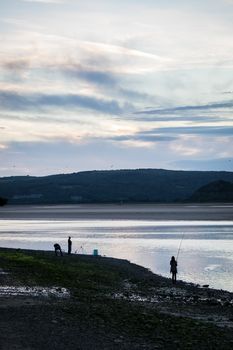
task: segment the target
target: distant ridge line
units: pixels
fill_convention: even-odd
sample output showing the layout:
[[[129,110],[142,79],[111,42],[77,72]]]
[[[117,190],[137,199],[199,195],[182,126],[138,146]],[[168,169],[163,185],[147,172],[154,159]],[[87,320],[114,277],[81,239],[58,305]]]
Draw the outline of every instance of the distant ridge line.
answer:
[[[189,201],[193,193],[203,186],[215,181],[222,181],[233,182],[233,172],[225,171],[192,171],[143,168],[138,169],[100,170],[84,171],[67,174],[60,174],[41,176],[13,176],[0,178],[0,197],[8,198],[8,204],[50,204],[103,203],[176,203]]]

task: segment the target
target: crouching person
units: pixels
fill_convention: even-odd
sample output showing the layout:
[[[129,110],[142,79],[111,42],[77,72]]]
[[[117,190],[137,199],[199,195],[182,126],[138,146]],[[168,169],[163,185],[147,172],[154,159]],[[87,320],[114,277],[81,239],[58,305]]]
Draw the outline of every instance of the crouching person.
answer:
[[[58,256],[58,255],[63,256],[62,249],[61,251],[61,246],[57,243],[54,244],[55,255]]]

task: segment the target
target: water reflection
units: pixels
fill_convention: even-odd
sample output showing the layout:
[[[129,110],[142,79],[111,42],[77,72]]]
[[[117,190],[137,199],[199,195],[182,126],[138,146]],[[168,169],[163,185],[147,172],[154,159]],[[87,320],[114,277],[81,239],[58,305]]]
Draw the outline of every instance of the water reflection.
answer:
[[[88,254],[92,254],[93,249],[97,249],[101,255],[123,258],[144,266],[159,274],[169,276],[169,262],[172,255],[176,255],[184,233],[178,264],[178,277],[187,281],[209,285],[218,288],[227,289],[233,291],[233,221],[177,221],[117,220],[65,220],[61,221],[43,220],[1,220],[0,231],[0,245],[4,247],[52,250],[55,241],[61,245],[63,250],[67,250],[67,237],[71,235],[73,243],[73,252]]]

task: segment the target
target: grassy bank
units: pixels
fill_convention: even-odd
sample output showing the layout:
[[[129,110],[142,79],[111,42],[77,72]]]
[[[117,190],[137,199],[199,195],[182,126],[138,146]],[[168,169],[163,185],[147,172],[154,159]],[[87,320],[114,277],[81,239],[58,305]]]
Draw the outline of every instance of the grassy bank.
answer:
[[[212,322],[206,322],[193,317],[185,316],[185,310],[192,308],[193,312],[200,313],[203,308],[210,318],[216,313],[222,313],[224,317],[228,317],[232,312],[232,306],[229,300],[231,294],[227,293],[229,305],[184,303],[184,298],[176,298],[177,293],[188,293],[189,297],[198,296],[198,288],[179,282],[174,289],[170,280],[153,274],[148,270],[124,260],[81,255],[66,255],[62,257],[56,257],[53,252],[15,250],[1,248],[0,253],[0,268],[9,274],[1,276],[1,285],[34,286],[54,286],[67,288],[70,292],[70,298],[65,299],[10,296],[1,297],[1,307],[0,326],[4,331],[0,337],[0,344],[3,349],[97,349],[232,349],[233,343],[232,331],[230,327],[218,327]]]

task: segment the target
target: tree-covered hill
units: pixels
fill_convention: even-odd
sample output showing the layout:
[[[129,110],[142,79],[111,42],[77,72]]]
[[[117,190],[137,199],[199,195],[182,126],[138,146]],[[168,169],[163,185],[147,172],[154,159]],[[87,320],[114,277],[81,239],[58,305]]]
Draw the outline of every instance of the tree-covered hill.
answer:
[[[144,202],[169,203],[184,201],[202,186],[214,181],[225,180],[223,181],[233,182],[233,172],[178,171],[174,171],[158,169],[139,169],[136,170],[93,171],[37,177],[28,176],[22,177],[4,177],[0,178],[0,196],[8,199],[8,204],[53,204],[76,203],[129,203]]]
[[[194,193],[190,198],[190,201],[203,203],[206,202],[233,202],[233,183],[221,180],[217,181],[215,181],[203,186],[196,191]]]
[[[7,199],[5,198],[0,197],[0,206],[3,206],[7,204]]]

